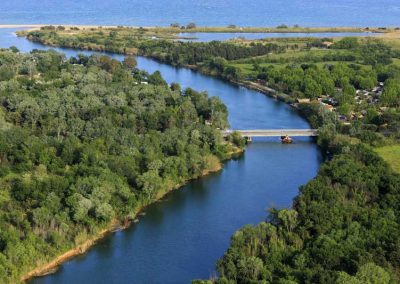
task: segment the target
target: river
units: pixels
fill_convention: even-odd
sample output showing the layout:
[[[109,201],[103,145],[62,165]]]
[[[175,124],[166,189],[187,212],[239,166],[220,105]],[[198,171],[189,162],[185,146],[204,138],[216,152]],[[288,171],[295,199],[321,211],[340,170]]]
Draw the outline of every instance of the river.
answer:
[[[164,200],[149,207],[138,223],[131,226],[127,229],[110,235],[98,243],[86,254],[78,257],[62,265],[56,273],[32,280],[31,283],[186,283],[195,278],[206,278],[215,275],[215,263],[223,254],[228,247],[231,235],[245,224],[255,224],[265,219],[267,215],[266,209],[272,206],[289,207],[300,186],[315,176],[321,161],[321,155],[316,145],[311,138],[298,138],[293,145],[282,145],[278,139],[256,139],[254,143],[248,146],[244,155],[237,159],[226,162],[222,171],[189,183],[180,190],[171,193]],[[228,107],[230,125],[235,129],[278,128],[309,128],[308,123],[287,105],[272,99],[258,92],[235,86],[221,80],[184,68],[175,68],[147,58],[138,57],[138,68],[152,72],[159,70],[168,83],[177,82],[184,87],[191,87],[197,90],[206,91],[213,96],[219,96]],[[12,29],[0,29],[0,47],[16,46],[22,51],[27,52],[35,48],[42,49],[47,48],[15,36]],[[67,49],[57,49],[69,56],[76,55],[78,51]],[[111,55],[115,58],[122,59],[121,55]]]

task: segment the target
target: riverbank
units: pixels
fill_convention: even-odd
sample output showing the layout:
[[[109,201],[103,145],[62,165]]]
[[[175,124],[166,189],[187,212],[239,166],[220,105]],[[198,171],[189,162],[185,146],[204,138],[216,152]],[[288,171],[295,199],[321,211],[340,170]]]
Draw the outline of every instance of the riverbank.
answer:
[[[68,261],[80,255],[84,254],[105,237],[116,231],[127,229],[132,223],[136,223],[138,221],[138,217],[150,206],[160,201],[174,191],[178,190],[191,181],[197,179],[202,178],[213,173],[219,172],[223,169],[223,165],[222,161],[217,163],[211,163],[210,167],[202,172],[201,176],[193,179],[190,179],[181,184],[174,186],[166,190],[158,192],[154,200],[150,203],[137,208],[128,216],[119,220],[112,220],[108,225],[93,236],[91,236],[80,244],[68,250],[49,262],[40,265],[22,276],[20,280],[22,282],[26,282],[35,277],[41,277],[56,272],[59,266]],[[234,158],[244,153],[244,149],[242,149],[235,147],[228,153],[229,157],[225,161]]]

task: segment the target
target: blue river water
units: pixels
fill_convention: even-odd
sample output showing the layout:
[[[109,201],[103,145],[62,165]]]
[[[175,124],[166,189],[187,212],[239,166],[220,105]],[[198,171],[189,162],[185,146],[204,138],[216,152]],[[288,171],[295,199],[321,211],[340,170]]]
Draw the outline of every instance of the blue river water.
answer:
[[[255,224],[265,219],[267,215],[266,209],[272,206],[281,208],[290,206],[300,186],[315,176],[322,159],[316,144],[309,138],[298,138],[293,145],[282,145],[278,139],[258,139],[246,149],[246,154],[237,159],[226,162],[222,171],[189,183],[181,189],[170,194],[162,201],[151,206],[146,211],[146,215],[126,230],[113,233],[101,241],[86,254],[76,258],[62,265],[56,273],[43,277],[33,279],[31,283],[187,283],[196,278],[208,278],[215,275],[215,263],[223,254],[228,247],[231,235],[245,224]],[[308,123],[287,105],[267,97],[257,92],[233,85],[215,78],[206,76],[188,69],[172,67],[147,58],[138,57],[138,67],[152,73],[158,69],[168,82],[178,82],[184,87],[190,87],[220,97],[228,107],[230,125],[235,129],[278,128],[309,128]],[[0,47],[17,46],[22,52],[28,52],[33,49],[46,49],[47,47],[16,37],[13,29],[0,29]],[[77,55],[78,51],[67,49],[56,49],[70,56]],[[122,59],[122,55],[110,55],[117,59]]]

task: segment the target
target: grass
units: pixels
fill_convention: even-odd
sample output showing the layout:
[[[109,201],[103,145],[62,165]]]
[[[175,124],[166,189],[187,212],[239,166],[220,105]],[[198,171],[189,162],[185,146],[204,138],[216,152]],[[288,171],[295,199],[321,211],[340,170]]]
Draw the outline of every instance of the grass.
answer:
[[[378,154],[387,162],[388,162],[395,172],[400,173],[400,144],[396,144],[398,145],[393,145],[381,147],[375,149]]]

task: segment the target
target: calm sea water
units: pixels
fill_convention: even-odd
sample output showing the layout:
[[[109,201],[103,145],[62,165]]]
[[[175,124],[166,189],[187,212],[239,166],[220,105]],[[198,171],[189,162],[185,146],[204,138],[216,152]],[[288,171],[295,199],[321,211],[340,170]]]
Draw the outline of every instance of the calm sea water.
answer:
[[[274,26],[284,23],[290,25],[298,24],[305,26],[399,26],[400,10],[400,1],[396,0],[277,0],[184,0],[70,0],[1,0],[0,5],[0,24],[32,24],[36,23],[45,24],[54,23],[77,24],[112,25],[168,25],[174,22],[185,24],[189,22],[194,22],[200,25],[224,25],[233,24],[247,26]]]

